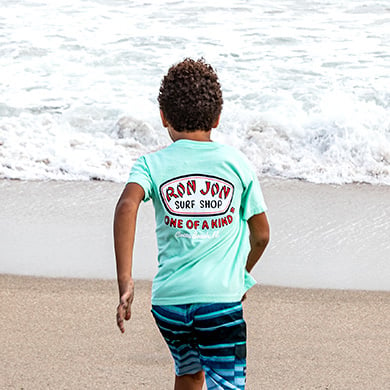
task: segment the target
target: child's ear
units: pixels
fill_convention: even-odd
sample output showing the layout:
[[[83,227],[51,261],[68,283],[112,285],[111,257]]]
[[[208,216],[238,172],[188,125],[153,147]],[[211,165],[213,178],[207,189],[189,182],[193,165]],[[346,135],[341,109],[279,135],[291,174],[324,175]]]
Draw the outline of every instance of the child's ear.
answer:
[[[162,110],[160,110],[160,115],[163,126],[163,127],[167,128],[168,127],[168,123],[166,119],[165,118],[164,114]]]
[[[216,128],[219,124],[220,118],[220,114],[217,119],[215,121],[212,127],[212,128]]]

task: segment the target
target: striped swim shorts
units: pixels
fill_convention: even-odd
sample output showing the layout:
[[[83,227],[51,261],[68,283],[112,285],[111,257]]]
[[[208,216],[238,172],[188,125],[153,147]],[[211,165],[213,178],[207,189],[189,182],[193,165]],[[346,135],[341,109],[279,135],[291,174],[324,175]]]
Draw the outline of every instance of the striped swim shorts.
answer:
[[[176,375],[194,374],[204,369],[208,389],[244,389],[246,377],[246,324],[244,320],[241,302],[229,303],[194,304],[167,306],[152,306],[152,313],[159,329],[169,348],[175,363]]]

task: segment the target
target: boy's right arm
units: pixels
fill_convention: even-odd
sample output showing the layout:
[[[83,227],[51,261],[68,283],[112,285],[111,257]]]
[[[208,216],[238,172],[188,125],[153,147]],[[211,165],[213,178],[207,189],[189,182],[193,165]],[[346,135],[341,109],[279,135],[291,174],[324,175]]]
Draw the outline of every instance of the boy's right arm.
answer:
[[[120,300],[117,310],[117,324],[122,333],[124,332],[124,320],[129,320],[131,315],[131,306],[134,295],[134,283],[132,277],[132,261],[135,233],[137,215],[139,206],[145,195],[143,188],[139,185],[135,183],[129,183],[125,188],[116,206],[114,218],[114,241],[116,261],[118,287]]]

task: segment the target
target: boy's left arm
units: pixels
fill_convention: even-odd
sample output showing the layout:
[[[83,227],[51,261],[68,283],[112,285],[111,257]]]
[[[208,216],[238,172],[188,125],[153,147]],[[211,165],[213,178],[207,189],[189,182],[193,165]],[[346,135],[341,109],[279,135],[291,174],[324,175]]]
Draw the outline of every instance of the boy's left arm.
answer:
[[[145,195],[143,188],[139,184],[133,183],[129,183],[125,188],[116,206],[114,218],[114,241],[116,261],[118,287],[119,291],[119,304],[117,308],[117,324],[121,332],[124,333],[124,320],[129,320],[131,316],[131,306],[134,296],[134,282],[132,278],[132,260],[138,209],[141,202]]]
[[[251,272],[253,268],[256,264],[262,255],[269,241],[270,232],[269,225],[265,212],[254,215],[247,221],[249,229],[250,234],[249,238],[250,242],[250,251],[247,258],[246,267],[246,271]]]

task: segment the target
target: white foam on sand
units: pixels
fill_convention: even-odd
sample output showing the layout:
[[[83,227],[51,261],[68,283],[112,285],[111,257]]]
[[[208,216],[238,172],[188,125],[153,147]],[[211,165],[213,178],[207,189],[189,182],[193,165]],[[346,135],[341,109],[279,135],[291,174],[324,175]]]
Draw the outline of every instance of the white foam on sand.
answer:
[[[252,272],[260,284],[310,288],[390,290],[390,188],[386,186],[352,185],[337,186],[319,185],[302,182],[272,180],[263,182],[263,189],[268,206],[268,215],[271,226],[271,242],[263,258]],[[112,223],[114,208],[124,185],[106,182],[38,182],[0,181],[0,201],[3,206],[0,215],[0,273],[57,277],[73,277],[115,279],[115,265],[112,241]],[[151,279],[157,270],[154,214],[152,205],[148,203],[141,206],[138,221],[134,261],[134,277],[140,279]]]

